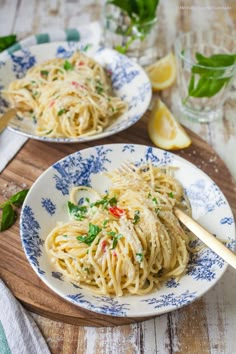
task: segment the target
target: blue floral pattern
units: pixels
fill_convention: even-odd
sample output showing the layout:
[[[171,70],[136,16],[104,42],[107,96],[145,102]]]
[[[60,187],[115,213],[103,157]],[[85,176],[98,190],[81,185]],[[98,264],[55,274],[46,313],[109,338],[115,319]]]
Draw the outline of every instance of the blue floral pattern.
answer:
[[[192,204],[196,209],[201,209],[203,213],[207,213],[212,211],[216,209],[214,208],[220,207],[226,204],[226,202],[221,192],[217,186],[214,182],[209,186],[209,182],[203,179],[198,179],[200,180],[195,181],[193,185],[191,185],[186,189],[186,193]]]
[[[67,297],[73,301],[73,302],[83,306],[86,305],[86,308],[90,310],[97,311],[99,308],[99,313],[109,315],[116,316],[120,316],[124,317],[127,316],[126,312],[129,308],[129,304],[120,304],[118,301],[111,297],[107,297],[103,296],[99,297],[93,297],[100,303],[100,307],[96,306],[91,302],[85,299],[83,294],[79,293],[77,294],[71,295],[67,295]]]
[[[55,214],[56,210],[56,205],[52,202],[50,198],[42,198],[41,205],[42,203],[42,205],[50,215],[51,215]]]
[[[142,300],[140,301],[146,302],[150,305],[151,305],[155,308],[159,308],[171,306],[177,307],[181,307],[188,304],[193,301],[196,297],[196,292],[192,292],[192,294],[188,289],[187,291],[179,295],[177,295],[173,293],[171,293],[167,295],[161,295],[160,298],[151,298],[146,300]]]
[[[23,77],[27,71],[29,69],[36,64],[36,60],[35,56],[31,54],[30,50],[26,49],[21,49],[23,50],[19,53],[21,54],[11,54],[12,68],[13,72],[14,72],[17,79],[19,79]]]
[[[59,281],[63,281],[63,274],[60,272],[54,272],[54,270],[51,274],[53,278],[54,277],[56,279],[61,280]]]
[[[176,288],[180,285],[179,282],[177,282],[175,278],[170,278],[172,279],[167,280],[165,284],[167,288]]]
[[[83,158],[80,152],[78,152],[73,155],[69,156],[69,158],[53,165],[53,168],[59,173],[54,175],[54,177],[56,184],[56,188],[64,195],[68,195],[69,191],[72,186],[77,186],[81,185],[90,186],[91,184],[91,174],[96,174],[107,170],[104,166],[105,162],[111,161],[106,156],[110,149],[106,149],[105,146],[95,147],[95,153],[86,159]]]
[[[139,75],[139,70],[137,70],[129,59],[123,55],[117,54],[115,60],[113,61],[109,64],[107,64],[106,69],[107,69],[112,73],[111,76],[112,87],[116,90],[120,90],[125,83],[131,83],[134,79],[136,77]],[[147,83],[149,87],[149,92],[150,90],[150,85],[151,84]]]
[[[40,270],[39,264],[39,257],[41,257],[42,253],[43,240],[39,237],[40,226],[38,222],[35,218],[34,213],[32,210],[32,208],[26,205],[23,211],[23,214],[21,226],[24,237],[22,241],[27,255],[31,263],[34,267],[37,267],[38,271],[40,271],[40,274],[43,274],[44,272]]]

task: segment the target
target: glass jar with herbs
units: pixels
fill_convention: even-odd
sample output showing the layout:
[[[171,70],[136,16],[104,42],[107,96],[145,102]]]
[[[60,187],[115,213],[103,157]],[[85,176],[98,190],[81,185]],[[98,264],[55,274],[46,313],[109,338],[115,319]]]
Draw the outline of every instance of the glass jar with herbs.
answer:
[[[158,33],[157,28],[158,24],[157,13],[159,0],[109,0],[104,3],[102,14],[102,23],[104,39],[103,44],[107,47],[115,49],[121,53],[126,55],[134,59],[141,65],[148,65],[154,61],[157,56],[157,41]]]

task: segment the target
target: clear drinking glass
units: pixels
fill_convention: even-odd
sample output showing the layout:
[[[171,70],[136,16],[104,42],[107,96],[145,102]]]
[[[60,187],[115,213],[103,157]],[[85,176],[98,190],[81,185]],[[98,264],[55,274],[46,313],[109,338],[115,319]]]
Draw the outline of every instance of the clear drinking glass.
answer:
[[[138,23],[133,23],[130,17],[123,11],[120,8],[106,2],[103,7],[102,16],[103,40],[103,44],[107,47],[113,48],[137,61],[141,65],[148,65],[154,61],[157,57],[157,47],[156,42],[158,37],[158,33],[157,29],[158,23],[157,17],[150,21],[142,22],[142,24]]]
[[[175,43],[175,52],[177,64],[177,77],[179,101],[178,104],[181,112],[187,117],[198,122],[210,122],[222,118],[223,112],[223,105],[226,99],[236,72],[236,43],[235,39],[228,35],[223,33],[211,31],[199,32],[190,32],[180,34]]]

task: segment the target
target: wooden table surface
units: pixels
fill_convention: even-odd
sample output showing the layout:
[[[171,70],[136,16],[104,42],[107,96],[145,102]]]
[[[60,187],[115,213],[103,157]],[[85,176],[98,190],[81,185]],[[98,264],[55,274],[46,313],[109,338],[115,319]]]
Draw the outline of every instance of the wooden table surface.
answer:
[[[45,338],[52,353],[59,354],[85,353],[89,354],[112,353],[204,353],[236,353],[236,274],[230,266],[218,284],[200,299],[185,308],[145,321],[123,326],[97,328],[72,325],[57,321],[32,313]],[[46,31],[53,28],[71,28],[99,19],[99,14],[101,1],[71,0],[57,0],[53,1],[43,0],[0,0],[0,36],[12,33],[17,33],[19,38]],[[199,1],[195,0],[161,0],[159,8],[160,17],[159,24],[159,56],[169,53],[178,32],[193,29],[203,29],[216,28],[220,31],[226,31],[235,35],[236,31],[236,1],[206,0]],[[224,120],[208,124],[199,124],[181,120],[181,122],[207,142],[217,153],[227,166],[235,180],[236,178],[236,160],[234,156],[236,147],[236,91],[233,89],[224,107]],[[17,155],[31,160],[34,167],[32,174],[36,178],[41,173],[40,164],[43,158],[47,159],[48,166],[55,161],[57,156],[66,155],[72,150],[66,145],[61,145],[58,150],[49,148],[45,143],[28,142]],[[14,159],[1,174],[7,181],[4,192],[0,189],[0,200],[14,189],[17,171],[9,166],[14,166]],[[176,88],[174,87],[161,93],[163,101],[174,111]],[[133,134],[131,128],[128,132],[123,134],[122,139],[129,141],[129,134]],[[119,142],[119,136],[115,136],[108,141]],[[46,156],[46,151],[54,150],[54,155]],[[144,131],[144,140],[148,144],[147,135]],[[215,168],[214,173],[222,173]],[[38,162],[38,169],[34,168]],[[19,232],[15,225],[15,232]],[[232,210],[236,211],[235,204]],[[198,155],[199,151],[193,152]]]

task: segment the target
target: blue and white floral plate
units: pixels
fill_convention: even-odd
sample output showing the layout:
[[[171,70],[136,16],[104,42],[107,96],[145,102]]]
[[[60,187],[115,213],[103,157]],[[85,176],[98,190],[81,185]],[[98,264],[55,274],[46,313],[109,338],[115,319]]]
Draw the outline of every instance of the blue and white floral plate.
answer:
[[[152,94],[151,84],[144,70],[137,64],[125,56],[113,50],[99,47],[78,42],[53,42],[51,43],[36,45],[29,48],[20,50],[10,56],[8,60],[2,62],[0,56],[0,113],[6,111],[8,105],[1,91],[7,88],[10,82],[16,79],[22,78],[30,67],[53,58],[68,58],[77,50],[84,51],[87,55],[92,57],[111,73],[111,78],[114,94],[120,97],[128,103],[128,110],[124,113],[114,122],[101,133],[91,136],[76,138],[51,138],[46,136],[42,137],[35,134],[35,121],[27,119],[20,119],[16,117],[10,122],[8,128],[15,132],[29,137],[29,138],[51,142],[70,143],[90,141],[103,138],[117,133],[126,129],[137,122],[143,115],[149,106]]]
[[[176,177],[182,184],[190,200],[193,211],[193,217],[196,219],[212,233],[226,241],[228,247],[233,249],[235,245],[235,228],[233,214],[227,201],[219,188],[208,176],[195,166],[182,158],[173,154],[156,148],[139,145],[117,144],[108,144],[82,150],[70,155],[55,163],[40,176],[30,190],[23,205],[20,222],[20,230],[23,247],[29,262],[42,281],[46,283],[53,291],[66,300],[83,308],[103,314],[117,316],[140,317],[157,315],[177,309],[192,302],[201,296],[213,286],[223,274],[227,267],[223,260],[209,249],[204,248],[193,255],[189,263],[186,274],[178,281],[170,279],[158,290],[148,295],[142,296],[130,296],[118,297],[96,296],[64,279],[62,274],[56,271],[47,256],[44,249],[44,243],[46,236],[58,221],[68,221],[67,203],[70,188],[79,185],[90,185],[101,193],[106,192],[108,180],[103,176],[101,172],[110,171],[120,166],[123,162],[128,160],[137,163],[142,163],[151,160],[154,165],[170,165],[178,167]],[[199,242],[195,241],[192,246],[195,247],[199,246]]]

